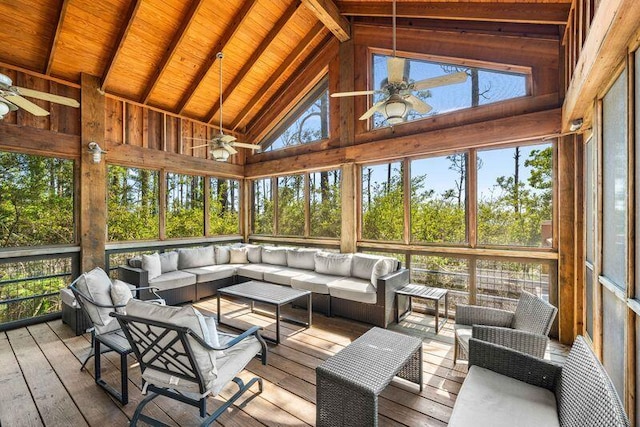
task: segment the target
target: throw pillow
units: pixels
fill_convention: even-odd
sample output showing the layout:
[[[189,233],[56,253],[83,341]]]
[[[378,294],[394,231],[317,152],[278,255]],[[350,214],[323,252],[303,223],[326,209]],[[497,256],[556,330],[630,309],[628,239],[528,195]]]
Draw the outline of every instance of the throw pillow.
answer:
[[[162,274],[162,270],[160,258],[158,253],[155,253],[151,255],[142,255],[142,269],[148,271],[148,279],[151,280],[161,275]]]
[[[230,262],[230,247],[228,246],[215,246],[214,248],[216,265],[217,264],[229,264]]]
[[[165,273],[175,271],[178,269],[178,260],[179,256],[176,251],[169,251],[171,252],[166,252],[159,255],[161,266],[161,273]]]
[[[262,246],[259,245],[247,244],[242,247],[248,248],[247,249],[247,257],[249,262],[252,263],[261,263],[262,261],[261,253],[262,251]]]
[[[338,276],[350,276],[351,274],[352,254],[337,254],[325,252],[319,252],[315,254],[315,271],[322,274],[326,274]]]
[[[215,318],[212,316],[207,316],[200,314],[204,320],[209,332],[209,336],[205,338],[205,342],[214,347],[220,347],[220,345]],[[223,357],[225,353],[221,350],[217,350],[217,357]]]
[[[394,267],[395,263],[393,259],[386,258],[382,258],[377,261],[372,270],[371,277],[371,282],[373,286],[377,288],[377,282],[378,278],[386,275],[392,272]]]
[[[248,253],[247,248],[230,248],[230,264],[247,264],[248,262]]]
[[[101,268],[97,267],[89,272],[82,275],[76,283],[77,289],[97,304],[108,306],[113,305],[110,292],[111,284],[111,280],[105,272]],[[109,314],[113,309],[109,307],[99,307],[85,300],[83,304],[91,320],[95,325],[104,326],[115,320]]]
[[[112,298],[113,305],[119,306],[122,305],[123,307],[116,307],[116,311],[119,313],[125,313],[124,307],[128,302],[133,296],[132,291],[128,284],[115,278],[112,282],[110,290],[111,300]]]

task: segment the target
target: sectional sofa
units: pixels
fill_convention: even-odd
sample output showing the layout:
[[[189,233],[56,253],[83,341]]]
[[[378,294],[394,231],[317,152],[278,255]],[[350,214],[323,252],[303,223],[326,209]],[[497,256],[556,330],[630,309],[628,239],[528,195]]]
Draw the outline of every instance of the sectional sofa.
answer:
[[[255,280],[278,284],[313,292],[313,309],[331,316],[335,315],[385,327],[395,319],[395,290],[407,284],[409,280],[409,271],[401,268],[400,262],[392,258],[358,253],[344,254],[325,252],[317,249],[273,247],[248,244],[234,244],[183,249],[129,259],[125,265],[119,267],[119,279],[140,287],[152,286],[159,289],[158,294],[171,305],[195,301],[215,295],[219,288],[249,280]],[[142,300],[153,298],[153,294],[137,296]]]

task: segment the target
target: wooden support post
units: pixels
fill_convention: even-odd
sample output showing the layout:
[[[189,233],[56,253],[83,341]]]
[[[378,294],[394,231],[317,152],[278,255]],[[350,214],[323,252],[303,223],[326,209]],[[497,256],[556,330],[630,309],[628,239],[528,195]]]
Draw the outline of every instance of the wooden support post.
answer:
[[[211,195],[211,178],[208,176],[203,176],[204,192],[203,204],[204,216],[204,235],[209,237],[210,233],[210,217]]]
[[[254,213],[252,209],[251,210],[252,204],[253,193],[252,189],[253,185],[253,181],[246,179],[244,179],[239,181],[241,187],[240,200],[241,201],[240,208],[240,215],[241,227],[240,231],[244,242],[248,242],[248,237],[251,232],[252,218]]]
[[[167,192],[167,175],[166,171],[163,167],[159,172],[158,182],[159,198],[159,240],[166,240],[166,230]]]
[[[356,211],[356,169],[357,167],[354,162],[342,165],[341,194],[342,224],[341,227],[341,252],[348,253],[357,251],[357,233],[356,220],[357,216]]]
[[[559,242],[558,279],[559,301],[559,341],[569,346],[575,339],[576,315],[576,299],[575,266],[576,258],[574,236],[576,232],[574,221],[575,215],[575,177],[574,173],[575,167],[575,137],[571,135],[560,139],[558,146],[558,193],[559,211],[558,232]]]
[[[107,169],[105,157],[98,163],[93,163],[92,155],[88,150],[89,142],[96,142],[105,150],[105,98],[97,91],[100,86],[100,81],[99,77],[81,74],[81,127],[80,170],[80,215],[79,222],[81,254],[81,271],[88,271],[96,267],[105,268],[106,221],[106,189]]]

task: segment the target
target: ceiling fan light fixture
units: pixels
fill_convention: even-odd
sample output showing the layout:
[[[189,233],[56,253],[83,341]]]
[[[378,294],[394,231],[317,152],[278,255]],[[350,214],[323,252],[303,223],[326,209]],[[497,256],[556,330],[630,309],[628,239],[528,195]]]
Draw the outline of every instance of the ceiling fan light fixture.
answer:
[[[391,96],[387,102],[382,110],[386,120],[390,125],[401,123],[405,121],[409,108],[407,104],[400,96],[396,94]]]
[[[221,162],[226,162],[230,156],[230,153],[223,147],[218,147],[211,149],[210,153],[214,159],[215,160]]]
[[[0,120],[3,119],[6,114],[10,112],[10,108],[9,107],[6,103],[2,102],[0,102]]]

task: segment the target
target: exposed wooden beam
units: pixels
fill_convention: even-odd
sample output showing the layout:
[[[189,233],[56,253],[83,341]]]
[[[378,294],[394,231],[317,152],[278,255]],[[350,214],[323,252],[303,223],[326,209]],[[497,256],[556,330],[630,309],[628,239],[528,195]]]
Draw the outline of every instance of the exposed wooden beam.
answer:
[[[80,155],[80,137],[63,133],[54,133],[50,131],[26,126],[18,126],[0,121],[0,150],[38,155],[47,155],[55,157],[64,158],[77,159]]]
[[[177,48],[179,46],[188,30],[195,16],[198,12],[204,0],[192,0],[190,7],[185,15],[182,19],[180,28],[178,29],[159,64],[150,80],[148,85],[141,99],[142,104],[147,104],[152,93],[174,55]]]
[[[51,71],[58,39],[62,28],[66,13],[67,8],[69,1],[67,0],[62,0],[60,6],[57,23],[54,30],[49,48],[49,53],[46,62],[44,74],[49,75]]]
[[[252,69],[256,62],[267,49],[280,32],[286,25],[301,5],[299,2],[295,2],[290,5],[261,43],[254,51],[241,70],[237,73],[232,81],[223,92],[223,102],[229,98],[233,92],[246,76],[248,72]],[[207,122],[212,123],[219,112],[220,107],[217,103],[209,112]]]
[[[350,25],[347,19],[340,15],[340,11],[333,0],[302,0],[303,4],[311,11],[312,11],[319,20],[342,42],[349,40],[351,35],[351,30]]]
[[[414,2],[398,2],[396,13],[397,17],[480,21],[528,23],[543,24],[566,25],[571,4],[567,3],[520,3],[512,2],[508,3],[496,2]],[[392,6],[390,2],[366,2],[345,0],[336,2],[341,14],[348,16],[391,16]]]
[[[196,77],[193,81],[178,105],[179,114],[183,114],[186,107],[194,95],[198,88],[217,60],[216,53],[223,52],[228,43],[236,33],[253,8],[257,4],[257,0],[246,0],[240,9],[229,23],[225,31],[209,54],[206,62],[201,67]]]
[[[300,42],[287,57],[277,70],[271,74],[269,78],[256,93],[256,95],[250,100],[245,108],[239,113],[234,122],[230,127],[233,131],[238,127],[270,90],[277,81],[288,69],[294,65],[302,54],[313,41],[322,34],[324,26],[322,23],[317,23],[310,31]]]
[[[123,25],[120,29],[115,47],[110,56],[102,76],[100,90],[104,92],[109,77],[117,60],[134,20],[138,10],[143,0],[134,0],[130,5],[125,19],[126,25]]]

